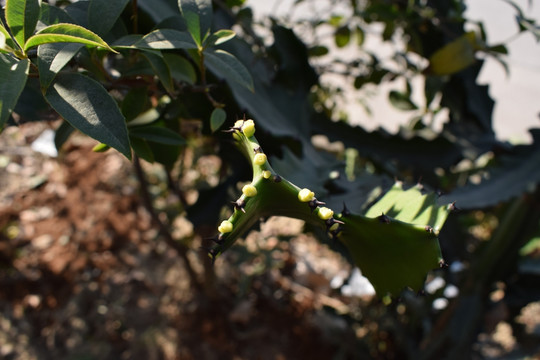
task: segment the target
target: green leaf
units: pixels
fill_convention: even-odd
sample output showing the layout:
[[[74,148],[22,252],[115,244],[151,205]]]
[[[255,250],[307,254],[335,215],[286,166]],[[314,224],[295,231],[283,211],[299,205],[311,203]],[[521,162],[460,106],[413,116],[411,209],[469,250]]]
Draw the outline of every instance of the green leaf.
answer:
[[[41,22],[46,26],[61,23],[71,23],[75,24],[75,21],[69,16],[65,10],[60,8],[56,6],[52,6],[46,3],[42,3],[39,21]]]
[[[318,45],[308,49],[308,53],[310,57],[315,57],[327,55],[329,52],[328,48],[326,46],[322,46]]]
[[[43,44],[38,47],[38,66],[40,83],[42,88],[46,89],[50,84],[56,75],[78,52],[84,45],[75,43],[53,43],[49,44]]]
[[[29,59],[18,60],[10,55],[0,54],[0,130],[3,128],[16,105],[19,97],[25,85],[28,75],[30,63]]]
[[[155,73],[163,86],[168,93],[171,94],[174,92],[173,82],[169,68],[167,64],[162,57],[156,54],[152,53],[148,51],[146,51],[141,54],[147,59]]]
[[[178,0],[178,6],[182,15],[186,21],[188,30],[196,44],[201,46],[203,40],[209,32],[211,27],[213,13],[211,0]]]
[[[153,152],[146,140],[137,137],[131,136],[130,135],[131,144],[134,151],[136,155],[150,163],[154,163],[155,160]]]
[[[146,35],[140,40],[134,44],[134,47],[144,49],[158,49],[162,50],[171,49],[194,49],[198,47],[193,41],[189,33],[179,31],[170,29],[158,29]]]
[[[22,49],[27,39],[31,37],[35,30],[39,17],[41,1],[39,0],[8,0],[6,4],[5,13],[6,21],[15,39]]]
[[[344,47],[349,44],[351,36],[351,32],[349,28],[346,26],[344,26],[337,29],[334,35],[334,38],[336,46],[340,48]]]
[[[107,145],[102,143],[100,143],[96,145],[92,148],[93,153],[94,152],[104,152],[110,149],[110,146]]]
[[[181,56],[175,54],[167,53],[163,53],[163,58],[166,62],[170,70],[172,78],[179,82],[184,82],[190,84],[194,84],[197,80],[197,75],[195,70],[192,64],[185,58]]]
[[[121,111],[128,122],[132,120],[149,108],[150,106],[148,91],[148,87],[138,87],[136,88],[131,88],[125,96],[121,106]]]
[[[88,10],[88,19],[89,29],[102,36],[106,35],[110,31],[117,20],[130,0],[91,0]]]
[[[221,108],[215,108],[212,112],[210,118],[210,127],[212,132],[219,130],[225,121],[226,119],[226,112]]]
[[[160,126],[151,125],[147,126],[134,127],[129,129],[130,136],[140,138],[149,141],[161,144],[170,145],[177,145],[177,146],[185,144],[185,139],[183,138],[177,133],[167,128]]]
[[[226,29],[222,29],[212,34],[206,39],[204,43],[204,47],[209,47],[227,42],[236,36],[236,34],[234,31]]]
[[[233,55],[223,50],[216,50],[212,51],[205,51],[204,54],[205,63],[210,69],[213,72],[219,77],[226,79],[228,81],[233,81],[247,88],[252,91],[254,90],[253,80],[250,73],[242,63]]]
[[[414,110],[418,109],[418,106],[411,101],[410,96],[405,93],[400,92],[393,90],[389,92],[389,100],[392,105],[397,108],[397,109],[406,111],[410,110]]]
[[[5,27],[0,18],[0,33],[3,39],[3,44],[0,44],[0,49],[2,49],[11,52],[15,49],[17,48],[11,36]]]
[[[34,36],[30,37],[24,45],[24,51],[36,46],[49,43],[63,42],[80,43],[87,45],[105,48],[113,52],[116,52],[104,41],[98,36],[98,35],[78,25],[63,23],[48,26],[37,32]]]
[[[54,141],[56,149],[60,150],[63,144],[68,140],[69,136],[73,133],[75,129],[71,125],[68,121],[63,121],[62,123],[56,130]]]
[[[45,93],[45,98],[56,111],[73,126],[85,134],[116,149],[131,160],[131,150],[125,120],[118,107],[116,102],[98,82],[81,74],[73,73],[60,73]]]
[[[477,43],[476,34],[473,32],[469,32],[444,46],[435,52],[429,59],[430,65],[427,71],[431,74],[438,75],[448,75],[456,73],[470,66],[476,61],[475,56],[475,52],[477,48]]]

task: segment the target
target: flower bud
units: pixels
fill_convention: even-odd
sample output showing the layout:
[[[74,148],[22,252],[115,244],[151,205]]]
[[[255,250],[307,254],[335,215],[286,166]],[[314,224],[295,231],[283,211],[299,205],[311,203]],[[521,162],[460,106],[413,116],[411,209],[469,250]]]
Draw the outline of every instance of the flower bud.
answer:
[[[333,217],[334,212],[330,209],[326,207],[321,207],[318,212],[318,216],[323,220],[327,220]]]
[[[218,231],[221,233],[227,233],[232,231],[233,229],[233,224],[229,221],[224,219],[218,228]]]
[[[253,164],[256,165],[260,165],[258,166],[265,164],[267,160],[267,156],[263,153],[258,153],[254,155]]]
[[[306,188],[305,188],[301,190],[300,191],[298,194],[298,199],[302,202],[307,202],[312,201],[315,195],[314,192],[313,192]]]
[[[263,178],[268,179],[270,178],[272,174],[271,175],[271,171],[267,170],[265,172],[264,170],[262,174]]]
[[[257,191],[256,187],[251,184],[247,184],[249,185],[245,185],[242,189],[242,193],[247,197],[252,197],[257,195]]]
[[[242,126],[242,131],[247,138],[248,136],[248,138],[254,135],[255,131],[255,127],[254,122],[253,120],[247,120],[246,122],[245,120]]]

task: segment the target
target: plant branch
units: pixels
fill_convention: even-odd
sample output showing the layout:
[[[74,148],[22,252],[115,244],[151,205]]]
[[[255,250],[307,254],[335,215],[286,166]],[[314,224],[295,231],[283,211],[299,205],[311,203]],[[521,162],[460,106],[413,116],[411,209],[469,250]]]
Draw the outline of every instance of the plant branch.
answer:
[[[197,274],[191,265],[187,254],[188,248],[181,243],[174,240],[168,228],[161,220],[153,207],[151,197],[148,191],[148,184],[139,159],[135,154],[133,162],[135,168],[135,172],[140,184],[140,190],[143,204],[151,216],[154,223],[158,225],[160,233],[170,247],[174,249],[183,260],[191,282],[194,288],[200,291],[202,288],[198,278]]]

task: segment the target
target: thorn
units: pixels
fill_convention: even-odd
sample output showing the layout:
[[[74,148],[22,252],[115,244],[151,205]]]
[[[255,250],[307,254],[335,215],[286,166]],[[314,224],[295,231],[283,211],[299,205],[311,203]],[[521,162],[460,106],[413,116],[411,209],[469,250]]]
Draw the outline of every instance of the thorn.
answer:
[[[319,206],[323,205],[327,204],[326,203],[319,201],[315,198],[312,199],[312,200],[308,202],[309,207],[310,207],[312,212]]]
[[[281,182],[282,180],[281,176],[277,175],[276,174],[273,178],[273,181],[277,183]]]
[[[433,233],[433,228],[431,226],[427,225],[426,225],[424,229],[426,229],[424,230],[430,233]]]
[[[452,203],[448,205],[448,210],[453,211],[460,211],[461,209],[456,206],[456,201],[452,202]]]
[[[388,224],[391,222],[390,218],[383,213],[384,214],[380,214],[382,215],[378,217],[378,218],[381,223]]]
[[[334,225],[334,224],[338,224],[342,225],[345,224],[344,222],[339,220],[335,219],[332,217],[325,221],[328,228]]]
[[[256,146],[258,147],[253,148],[254,153],[256,154],[262,152],[262,150],[261,146]]]
[[[346,217],[350,215],[351,215],[351,213],[350,211],[347,207],[344,201],[343,204],[343,208],[342,213],[341,211],[342,216]]]
[[[234,204],[234,208],[235,210],[239,210],[243,212],[244,213],[246,213],[245,208],[245,204],[246,204],[244,200],[240,198],[237,200],[230,203]]]
[[[442,258],[439,262],[439,267],[442,268],[448,268],[449,266]]]

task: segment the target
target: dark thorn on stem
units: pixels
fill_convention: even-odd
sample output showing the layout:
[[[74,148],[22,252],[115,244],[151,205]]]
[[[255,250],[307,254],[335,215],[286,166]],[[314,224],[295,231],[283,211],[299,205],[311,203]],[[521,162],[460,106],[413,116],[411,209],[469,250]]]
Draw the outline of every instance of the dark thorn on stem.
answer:
[[[341,215],[342,213],[342,216],[346,217],[350,215],[351,215],[351,213],[349,209],[347,207],[344,201],[343,204],[343,209]]]
[[[276,174],[273,178],[273,181],[277,183],[281,182],[282,180],[281,176],[277,175]]]
[[[382,215],[378,217],[379,221],[382,223],[386,224],[390,224],[391,221],[390,218],[383,213]]]
[[[452,202],[448,207],[448,209],[451,211],[460,211],[461,209],[456,206],[456,201]]]
[[[315,198],[312,199],[312,200],[308,202],[308,204],[312,212],[319,206],[323,205],[327,204],[326,203],[319,201]]]
[[[245,209],[246,201],[240,198],[237,200],[232,202],[233,205],[234,203],[234,208],[235,210],[239,210],[243,212],[244,213],[246,213]]]
[[[254,153],[256,154],[262,152],[262,150],[261,146],[256,146],[258,147],[253,148]]]
[[[430,233],[433,233],[433,228],[431,226],[427,225],[426,225],[424,229],[426,229],[424,230]]]

